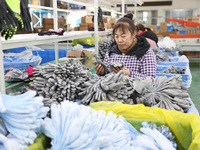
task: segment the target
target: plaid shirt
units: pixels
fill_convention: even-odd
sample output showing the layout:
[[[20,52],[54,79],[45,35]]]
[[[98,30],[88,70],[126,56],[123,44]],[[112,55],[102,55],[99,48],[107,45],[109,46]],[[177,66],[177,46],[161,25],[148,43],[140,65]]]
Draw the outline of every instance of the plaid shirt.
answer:
[[[104,64],[109,68],[110,68],[110,63],[113,62],[124,62],[124,67],[129,69],[130,71],[130,77],[144,79],[148,76],[155,78],[156,74],[157,66],[156,58],[154,53],[151,48],[142,56],[142,57],[137,60],[137,57],[134,55],[121,55],[112,53],[110,56],[110,58],[108,52],[107,52],[104,60]]]

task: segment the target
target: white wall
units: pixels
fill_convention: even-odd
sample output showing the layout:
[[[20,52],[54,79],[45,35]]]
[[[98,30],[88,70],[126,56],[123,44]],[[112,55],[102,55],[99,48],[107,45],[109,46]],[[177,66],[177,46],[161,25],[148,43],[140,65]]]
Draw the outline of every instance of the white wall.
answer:
[[[165,11],[165,10],[182,9],[197,9],[197,14],[200,14],[200,0],[172,0],[172,6],[154,6],[150,7],[150,6],[137,7],[137,10],[144,10],[142,11],[149,10],[157,10],[158,12],[158,24],[163,21],[164,21]],[[130,11],[134,11],[134,7],[128,7],[127,10]],[[156,1],[154,0],[143,0],[143,2],[148,1],[146,2],[152,1]],[[120,11],[120,9],[121,8],[117,7],[117,11]],[[164,1],[162,0],[156,0],[159,1]]]

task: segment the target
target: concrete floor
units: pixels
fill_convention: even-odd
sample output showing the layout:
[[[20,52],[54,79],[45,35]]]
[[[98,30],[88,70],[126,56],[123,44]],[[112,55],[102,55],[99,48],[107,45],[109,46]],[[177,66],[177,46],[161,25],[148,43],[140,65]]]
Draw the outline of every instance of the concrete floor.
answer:
[[[191,98],[191,99],[195,105],[199,112],[200,112],[200,62],[190,62],[190,68],[192,76],[192,83],[189,89],[188,90],[189,94]]]

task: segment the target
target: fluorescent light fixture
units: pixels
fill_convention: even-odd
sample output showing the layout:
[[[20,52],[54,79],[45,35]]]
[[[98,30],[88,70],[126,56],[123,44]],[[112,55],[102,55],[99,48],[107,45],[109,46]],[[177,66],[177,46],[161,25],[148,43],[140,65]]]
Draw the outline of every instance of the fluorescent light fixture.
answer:
[[[135,3],[139,5],[142,5],[144,2],[140,0],[128,0],[130,1],[125,1],[125,4],[135,4]],[[114,6],[118,4],[123,4],[120,2],[116,2],[118,3],[112,3],[113,7]]]

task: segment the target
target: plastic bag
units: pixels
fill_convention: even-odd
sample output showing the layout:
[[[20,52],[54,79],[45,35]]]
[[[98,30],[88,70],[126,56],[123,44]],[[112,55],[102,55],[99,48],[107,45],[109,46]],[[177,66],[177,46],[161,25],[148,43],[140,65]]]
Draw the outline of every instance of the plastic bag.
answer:
[[[75,51],[82,51],[83,50],[83,46],[79,44],[75,45],[77,46],[72,47],[72,49],[70,50]]]
[[[158,44],[157,42],[159,48],[175,48],[176,47],[176,43],[169,37],[165,37],[163,40],[159,41],[158,40]]]
[[[115,102],[101,101],[103,102],[91,103],[90,105],[92,108],[97,110],[102,109],[106,111],[106,112],[111,111],[112,111],[118,115],[118,116],[121,115],[138,130],[141,126],[141,122],[146,121],[155,123],[158,125],[168,125],[175,136],[175,140],[177,144],[177,149],[180,150],[199,150],[200,148],[200,117],[196,115],[192,114],[182,113],[177,111],[162,109],[156,107],[150,108],[151,107],[146,107],[142,104],[138,105],[133,105],[123,104],[120,102]]]
[[[42,59],[39,55],[38,53],[36,57],[34,54],[33,56],[32,51],[34,47],[28,47],[27,50],[24,51],[20,53],[12,53],[4,54],[4,70],[8,69],[9,68],[13,68],[21,70],[23,70],[29,67],[29,65],[33,66],[34,67],[38,66],[41,63]]]
[[[79,44],[93,46],[95,45],[95,37],[88,37],[86,38],[75,39],[72,41],[72,45],[76,45]],[[98,37],[98,43],[101,43],[102,41],[101,37]]]
[[[21,71],[17,69],[12,68],[8,68],[10,69],[6,70],[5,79],[5,81],[10,82],[17,81],[21,81],[26,79],[27,77],[28,79],[28,75],[25,73],[24,73]]]

